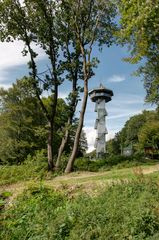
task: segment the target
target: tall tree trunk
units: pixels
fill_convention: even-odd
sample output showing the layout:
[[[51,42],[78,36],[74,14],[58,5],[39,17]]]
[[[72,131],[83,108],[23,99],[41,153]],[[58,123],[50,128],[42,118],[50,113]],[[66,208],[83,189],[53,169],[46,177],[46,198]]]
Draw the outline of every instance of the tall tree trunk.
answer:
[[[52,171],[54,167],[53,158],[53,126],[52,122],[49,122],[48,138],[47,144],[47,148],[48,164],[48,171]]]
[[[53,159],[53,140],[54,132],[55,118],[57,105],[58,91],[58,86],[59,85],[55,84],[54,95],[53,94],[52,106],[51,117],[49,122],[48,120],[49,125],[48,134],[47,151],[48,155],[48,169],[49,171],[53,171],[54,167],[55,167]]]
[[[68,141],[69,133],[69,128],[72,124],[73,119],[77,103],[78,102],[76,98],[75,97],[72,101],[70,113],[68,118],[67,125],[64,135],[64,137],[62,139],[60,147],[58,153],[58,155],[56,163],[56,168],[59,168],[60,164],[61,157],[66,145]]]
[[[67,125],[64,136],[62,139],[60,147],[58,153],[58,155],[56,163],[56,168],[59,168],[60,164],[61,157],[65,147],[68,141],[69,133],[69,129],[68,129],[72,123],[74,115],[78,101],[77,90],[77,71],[76,69],[74,80],[73,78],[72,90],[72,94],[73,94],[70,106],[70,112],[68,118]]]
[[[58,169],[60,166],[60,162],[62,154],[66,145],[68,141],[69,131],[70,130],[66,129],[64,136],[62,139],[60,147],[58,151],[58,155],[55,167]],[[70,118],[68,121],[68,127],[70,123]]]
[[[73,166],[77,153],[79,144],[80,136],[82,131],[84,119],[84,116],[86,108],[88,96],[88,79],[85,79],[84,82],[84,95],[83,99],[82,106],[80,114],[79,122],[75,137],[74,144],[71,156],[70,157],[67,165],[65,171],[65,173],[68,173],[72,171]]]

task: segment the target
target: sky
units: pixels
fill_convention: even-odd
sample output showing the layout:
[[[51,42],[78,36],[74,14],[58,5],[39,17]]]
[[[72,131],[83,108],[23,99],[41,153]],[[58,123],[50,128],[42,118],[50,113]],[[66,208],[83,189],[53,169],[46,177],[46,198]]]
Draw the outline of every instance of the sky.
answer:
[[[132,116],[140,113],[144,110],[150,110],[156,107],[149,104],[145,104],[144,100],[146,93],[144,89],[142,79],[131,74],[138,68],[138,65],[133,65],[123,61],[122,59],[129,56],[127,49],[119,46],[113,46],[109,48],[104,47],[102,52],[99,52],[97,48],[94,49],[93,55],[98,57],[100,61],[97,69],[95,69],[95,76],[89,80],[89,90],[99,87],[100,83],[107,88],[112,90],[114,94],[111,101],[106,104],[108,115],[106,119],[106,125],[108,132],[106,139],[108,140],[114,137],[115,133],[121,130],[127,120]],[[28,74],[27,63],[29,59],[28,57],[23,57],[21,53],[23,46],[22,42],[15,42],[13,43],[0,43],[0,87],[4,87],[6,89],[12,85],[16,80]],[[94,111],[94,104],[89,98],[85,115],[84,126],[88,143],[88,150],[89,152],[93,150],[96,136],[96,132],[94,129],[94,125],[96,117],[96,113]],[[36,47],[34,45],[39,54],[37,58],[40,72],[46,69],[47,64],[44,52]],[[70,90],[70,83],[66,81],[60,88],[59,97],[66,98]],[[77,108],[77,115],[78,117],[81,105],[81,101]]]

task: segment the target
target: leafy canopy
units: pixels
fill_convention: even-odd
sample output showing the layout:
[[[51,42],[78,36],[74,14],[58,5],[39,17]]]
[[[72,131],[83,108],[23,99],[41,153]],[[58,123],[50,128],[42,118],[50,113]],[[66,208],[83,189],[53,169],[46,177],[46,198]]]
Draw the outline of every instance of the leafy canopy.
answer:
[[[136,63],[142,60],[142,65],[139,69],[137,73],[143,76],[144,81],[144,85],[147,92],[146,100],[153,103],[159,104],[159,43],[159,30],[158,32],[159,26],[159,0],[129,0],[131,1],[124,0],[120,0],[119,3],[119,11],[121,16],[120,20],[121,28],[119,36],[120,38],[120,43],[124,44],[128,44],[130,52],[130,57],[125,59],[131,63]]]

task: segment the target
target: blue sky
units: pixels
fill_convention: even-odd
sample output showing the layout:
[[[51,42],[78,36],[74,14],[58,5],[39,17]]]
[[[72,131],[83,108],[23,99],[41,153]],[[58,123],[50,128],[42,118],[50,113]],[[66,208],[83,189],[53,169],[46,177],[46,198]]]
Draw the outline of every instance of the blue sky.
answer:
[[[104,47],[102,52],[98,52],[96,47],[93,54],[99,58],[100,63],[97,69],[95,69],[95,75],[89,82],[89,90],[98,87],[101,82],[105,87],[106,87],[114,91],[114,95],[111,102],[107,103],[106,108],[107,108],[108,116],[106,121],[107,125],[108,132],[107,139],[112,138],[124,125],[127,120],[132,116],[136,114],[140,113],[145,109],[154,109],[155,106],[152,106],[144,103],[145,91],[143,87],[143,83],[139,77],[132,76],[132,73],[137,69],[138,65],[132,65],[128,63],[122,61],[122,58],[127,57],[128,53],[126,48],[122,48],[118,46],[114,46],[109,48]],[[27,65],[28,57],[22,57],[21,51],[24,45],[20,42],[16,42],[14,43],[0,43],[0,50],[1,54],[0,65],[0,87],[9,88],[14,81],[20,78],[28,73]],[[94,104],[88,98],[88,103],[85,117],[84,128],[87,138],[89,147],[89,151],[93,150],[94,140],[95,142],[96,133],[94,129],[94,125],[96,114],[94,111]],[[42,51],[38,49],[39,54],[38,59],[39,65],[41,70],[45,69],[46,63],[45,55]],[[66,81],[65,85],[61,86],[59,96],[65,98],[69,92],[70,83]],[[80,110],[80,103],[77,109],[77,117]]]

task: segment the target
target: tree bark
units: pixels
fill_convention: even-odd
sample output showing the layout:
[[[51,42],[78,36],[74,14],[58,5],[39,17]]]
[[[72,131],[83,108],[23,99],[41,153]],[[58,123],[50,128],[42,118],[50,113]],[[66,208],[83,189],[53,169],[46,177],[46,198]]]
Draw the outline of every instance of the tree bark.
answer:
[[[88,79],[85,79],[84,82],[84,95],[83,99],[82,106],[80,114],[79,122],[75,137],[74,144],[71,156],[70,157],[67,165],[65,171],[65,173],[70,173],[72,170],[73,166],[77,153],[79,144],[80,136],[82,131],[84,119],[84,116],[86,108],[88,96]]]
[[[64,137],[63,136],[62,141],[60,147],[58,151],[58,155],[55,167],[58,169],[60,166],[60,162],[62,154],[66,145],[68,141],[69,131],[70,130],[66,129]]]
[[[58,91],[58,86],[55,82],[55,92],[54,92],[52,105],[51,118],[49,122],[48,137],[47,149],[48,151],[48,171],[53,171],[53,170],[55,166],[53,159],[53,140],[54,132],[55,118],[57,105]]]
[[[47,147],[48,164],[48,171],[52,171],[54,167],[53,158],[53,126],[51,122],[49,122],[48,138]]]
[[[61,157],[65,147],[68,141],[69,133],[69,129],[68,129],[72,123],[74,115],[76,109],[77,101],[78,103],[77,97],[73,97],[70,109],[70,113],[68,118],[67,125],[68,126],[65,131],[64,137],[62,139],[60,147],[58,153],[58,155],[56,163],[56,168],[59,168],[60,164]],[[76,86],[75,89],[73,92],[76,92]]]

